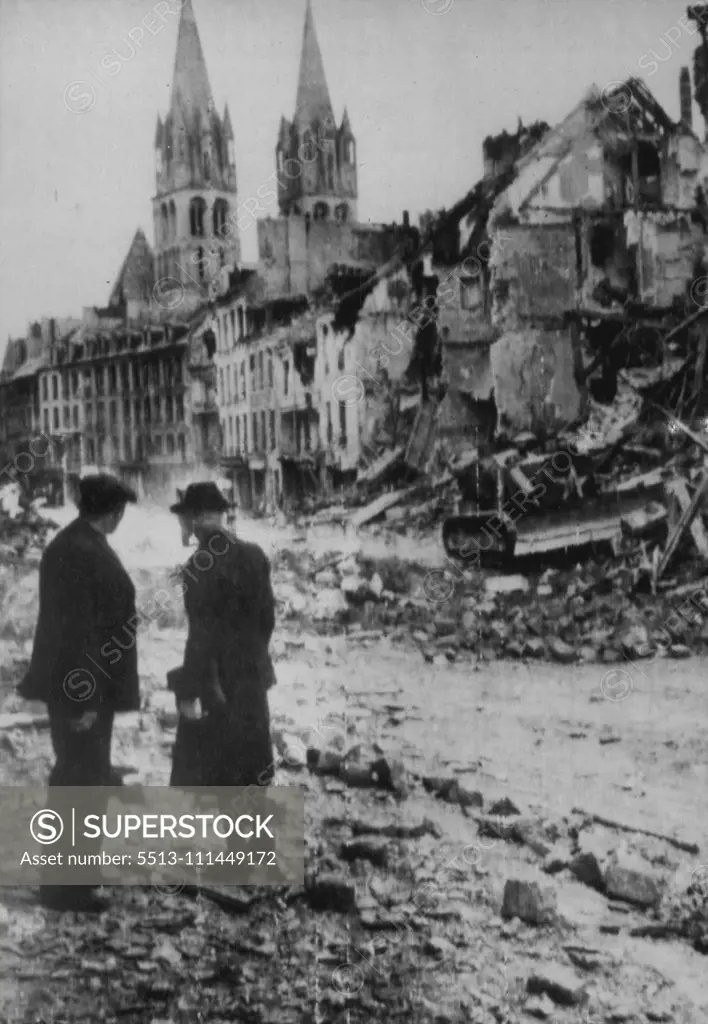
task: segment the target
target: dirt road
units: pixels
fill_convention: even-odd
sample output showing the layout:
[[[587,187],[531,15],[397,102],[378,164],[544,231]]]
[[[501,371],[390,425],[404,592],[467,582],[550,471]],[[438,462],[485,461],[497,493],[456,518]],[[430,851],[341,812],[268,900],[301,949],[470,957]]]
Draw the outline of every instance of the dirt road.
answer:
[[[278,685],[272,692],[273,725],[278,734],[309,733],[314,744],[343,735],[346,744],[402,760],[409,783],[404,800],[373,790],[358,790],[291,766],[279,769],[277,783],[303,786],[307,795],[307,863],[320,871],[336,871],[357,886],[356,914],[314,913],[297,894],[255,892],[248,912],[233,916],[208,904],[134,888],[112,889],[113,908],[100,922],[87,923],[36,909],[31,892],[5,890],[0,905],[0,1019],[16,1024],[103,1021],[196,1023],[200,1021],[335,1022],[405,1021],[420,1024],[516,1022],[536,1018],[570,1022],[659,1021],[693,1024],[708,1020],[705,959],[685,941],[631,936],[632,929],[657,920],[657,914],[610,901],[565,871],[540,876],[541,856],[528,846],[480,838],[474,816],[425,792],[423,776],[453,777],[482,795],[486,807],[505,795],[553,836],[579,828],[573,807],[697,843],[702,853],[693,857],[664,841],[597,827],[582,832],[609,852],[623,846],[642,855],[666,882],[669,903],[708,874],[708,820],[704,812],[708,751],[704,732],[706,664],[701,660],[665,661],[614,668],[471,661],[440,667],[427,664],[409,639],[360,640],[304,633],[295,623],[278,628]],[[166,784],[174,730],[164,671],[181,661],[184,631],[152,627],[140,639],[139,651],[146,710],[119,720],[113,762],[135,768],[131,782]],[[338,848],[354,821],[416,823],[428,818],[437,834],[386,842],[388,867],[341,863]],[[5,784],[43,783],[49,770],[49,743],[44,729],[0,733],[0,777]],[[559,906],[554,924],[539,928],[499,916],[504,883],[532,873],[554,888]],[[173,520],[166,517],[160,529],[122,531],[115,543],[130,568],[165,567],[185,557]],[[582,1004],[564,1006],[527,994],[529,978],[551,965],[562,965],[585,991]],[[271,552],[288,541],[285,532],[245,523],[242,533],[261,542]],[[18,710],[6,671],[2,710]],[[416,896],[426,891],[425,910]]]
[[[351,740],[401,758],[412,779],[410,794],[402,804],[380,794],[335,787],[304,772],[280,771],[278,782],[305,785],[308,795],[308,843],[311,859],[336,862],[336,832],[322,826],[326,818],[412,820],[426,816],[437,822],[441,837],[391,843],[390,871],[360,867],[352,873],[361,892],[373,880],[407,886],[434,885],[439,906],[403,942],[385,931],[360,934],[360,925],[335,914],[315,915],[301,907],[265,900],[247,917],[233,919],[213,907],[192,921],[190,906],[174,944],[201,934],[204,956],[218,947],[221,933],[245,938],[255,930],[267,945],[268,956],[252,953],[260,980],[251,993],[253,1020],[346,1020],[372,1020],[385,1007],[389,1020],[520,1020],[528,974],[545,961],[569,965],[567,946],[596,949],[599,966],[580,974],[590,993],[584,1009],[565,1007],[557,1020],[669,1020],[694,1024],[708,1017],[704,959],[686,944],[628,937],[630,928],[647,920],[643,912],[624,912],[565,873],[553,880],[559,897],[560,923],[551,929],[504,925],[498,913],[505,880],[528,870],[539,859],[526,848],[486,840],[472,865],[459,856],[478,842],[475,821],[426,794],[414,776],[455,774],[489,802],[506,794],[522,809],[554,821],[563,820],[575,805],[633,824],[693,840],[708,850],[708,823],[704,813],[706,744],[702,729],[705,707],[701,662],[667,663],[656,670],[652,687],[637,685],[624,701],[604,697],[598,667],[563,669],[502,664],[432,669],[415,651],[384,642],[367,647],[342,640],[286,635],[287,657],[277,663],[279,682],[272,699],[274,725],[291,733],[328,724],[334,735],[343,728]],[[81,963],[105,960],[108,939],[134,926],[145,941],[145,921],[155,920],[146,946],[153,948],[186,912],[178,897],[157,897],[132,889],[115,889],[115,912],[97,933],[35,910],[21,893],[8,909],[9,934],[20,951],[42,947],[36,978],[24,975],[4,992],[10,1021],[43,1020],[39,1007],[51,1002],[56,1020],[114,1020],[115,1008],[141,1004],[146,971],[134,973],[134,957],[121,974],[119,953],[98,991],[94,974],[81,970]],[[116,737],[115,762],[134,765],[143,784],[166,783],[172,731],[157,724],[164,700],[161,666],[178,661],[183,635],[164,631],[143,643],[144,677],[148,691],[156,691],[145,714],[123,718]],[[611,847],[625,841],[653,860],[677,891],[684,890],[701,861],[658,841],[597,830]],[[15,755],[2,754],[6,781],[40,780],[48,768],[47,736],[42,733],[15,735]],[[194,983],[173,970],[170,979],[185,1008],[181,1016],[122,1013],[121,1020],[198,1020]],[[201,998],[216,1019],[226,996],[242,998],[242,988],[205,981]],[[275,977],[288,979],[289,999],[273,1001]],[[55,1016],[70,990],[75,1016]],[[293,940],[286,954],[277,941],[284,927]],[[164,975],[165,964],[153,963],[148,978]],[[668,1017],[645,1016],[661,1002]],[[249,953],[237,957],[241,969],[248,967]],[[94,1016],[97,998],[105,1017]]]

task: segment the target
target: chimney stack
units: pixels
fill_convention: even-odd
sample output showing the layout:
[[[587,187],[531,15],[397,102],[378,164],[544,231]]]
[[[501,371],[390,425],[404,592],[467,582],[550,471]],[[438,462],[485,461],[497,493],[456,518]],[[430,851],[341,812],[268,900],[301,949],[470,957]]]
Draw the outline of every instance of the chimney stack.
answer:
[[[680,91],[680,122],[689,128],[692,128],[692,91],[690,71],[688,67],[682,67],[680,71],[679,87]]]

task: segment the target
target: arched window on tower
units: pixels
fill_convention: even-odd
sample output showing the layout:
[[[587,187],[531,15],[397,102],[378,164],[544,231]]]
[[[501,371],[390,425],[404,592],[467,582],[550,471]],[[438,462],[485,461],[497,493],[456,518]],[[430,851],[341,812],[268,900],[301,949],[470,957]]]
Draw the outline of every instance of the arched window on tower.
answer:
[[[313,213],[315,221],[323,221],[328,219],[329,215],[329,207],[327,203],[319,202],[315,204]]]
[[[204,237],[204,220],[206,209],[206,202],[200,197],[195,197],[190,203],[190,229],[192,237]]]
[[[282,149],[279,148],[277,152],[277,168],[279,173],[282,173],[284,169],[284,155]]]
[[[215,201],[213,209],[213,230],[215,235],[220,236],[224,235],[228,218],[229,209],[227,201],[220,198]]]
[[[346,202],[338,205],[335,209],[335,217],[338,223],[346,223],[348,219],[349,215],[349,208]]]
[[[162,203],[161,210],[161,240],[163,244],[167,243],[169,239],[168,209],[166,205]]]
[[[172,244],[176,238],[176,209],[174,201],[172,200],[169,205],[169,239]]]
[[[203,152],[203,173],[205,181],[209,181],[211,176],[211,171],[210,156],[208,151]]]
[[[230,166],[235,166],[235,146],[233,140],[229,140],[227,146],[227,152],[228,162]]]
[[[330,153],[327,157],[327,187],[330,191],[334,191],[334,156]]]
[[[350,139],[346,145],[346,152],[348,164],[349,163],[353,165],[355,162],[355,146],[354,141]]]
[[[204,281],[205,275],[205,271],[204,266],[205,262],[204,257],[204,249],[200,246],[197,251],[197,258],[198,274],[200,281]]]

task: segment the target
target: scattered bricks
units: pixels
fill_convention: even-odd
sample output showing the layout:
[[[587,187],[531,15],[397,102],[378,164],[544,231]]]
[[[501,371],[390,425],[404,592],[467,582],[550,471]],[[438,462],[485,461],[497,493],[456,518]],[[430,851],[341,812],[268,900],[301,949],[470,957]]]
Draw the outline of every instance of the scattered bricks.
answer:
[[[322,751],[320,754],[314,769],[315,774],[321,776],[340,776],[342,764],[342,754],[335,751]]]
[[[598,659],[598,652],[592,647],[584,645],[579,648],[578,654],[579,660],[584,663],[595,663]]]
[[[524,648],[522,644],[512,641],[505,646],[505,653],[508,657],[521,658],[524,656]]]
[[[338,569],[341,576],[357,576],[359,573],[359,565],[355,555],[351,554],[338,563]]]
[[[532,637],[525,642],[524,647],[524,654],[531,657],[544,657],[546,650],[546,644],[544,640],[539,637]]]
[[[340,849],[340,857],[347,862],[352,862],[356,860],[365,860],[378,867],[385,868],[388,862],[388,848],[386,842],[368,839],[357,839],[343,843]]]
[[[668,514],[665,507],[656,502],[651,502],[645,509],[637,509],[625,515],[620,517],[620,525],[623,533],[632,538],[639,539],[650,537],[658,537],[666,534],[668,526]]]
[[[364,604],[371,595],[369,584],[366,580],[358,576],[345,576],[342,580],[340,586],[341,593],[352,603],[356,605]]]
[[[555,1004],[545,994],[541,996],[530,996],[524,1004],[524,1010],[526,1014],[540,1020],[546,1020],[555,1013]]]
[[[336,875],[323,875],[310,881],[306,887],[307,891],[308,901],[312,909],[322,911],[333,911],[343,913],[348,913],[356,909],[356,889],[354,884],[344,877]]]
[[[505,886],[501,913],[503,918],[510,918],[517,917],[529,924],[537,925],[545,925],[553,923],[556,918],[557,910],[557,899],[555,890],[551,887],[535,881],[519,879],[508,879]]]
[[[683,659],[691,657],[691,649],[687,646],[683,644],[674,644],[670,647],[669,652],[670,656],[676,659]]]
[[[381,758],[369,765],[372,781],[380,788],[396,793],[401,793],[405,791],[405,771],[401,762],[393,759]]]
[[[479,624],[479,617],[475,611],[469,610],[465,610],[462,616],[462,630],[466,633],[472,632],[476,634]]]
[[[328,588],[318,592],[314,601],[311,612],[314,621],[328,621],[344,620],[349,614],[349,606],[343,593],[339,589]],[[304,614],[304,608],[301,612],[296,611],[295,614]]]
[[[369,583],[369,586],[372,594],[379,600],[381,599],[385,588],[381,576],[376,572]]]
[[[371,788],[375,783],[372,777],[370,767],[361,765],[354,762],[346,762],[341,765],[339,773],[342,780],[346,782],[349,786],[363,788]]]
[[[584,981],[571,969],[559,964],[548,964],[536,970],[529,978],[527,982],[527,991],[532,994],[542,995],[546,994],[557,1004],[567,1006],[578,1005],[585,1001],[586,995]]]
[[[598,891],[602,892],[604,888],[604,882],[602,869],[598,858],[594,852],[588,851],[580,851],[571,861],[569,865],[571,871],[578,880],[584,884]]]
[[[539,856],[545,858],[550,852],[552,848],[552,844],[543,835],[538,824],[522,819],[520,819],[516,827],[516,837]]]
[[[443,938],[437,937],[432,937],[426,943],[425,948],[425,952],[437,958],[441,959],[452,956],[455,951],[455,947],[453,943]]]
[[[440,615],[435,618],[434,625],[435,632],[438,637],[445,637],[453,635],[457,629],[457,622],[454,617]]]
[[[650,656],[652,652],[652,647],[648,631],[644,625],[639,624],[633,626],[622,635],[620,642],[623,650],[630,657],[644,658]]]
[[[605,664],[615,664],[622,660],[622,655],[612,647],[604,649],[602,656],[602,662]]]
[[[654,906],[660,902],[663,892],[663,880],[645,868],[643,862],[637,858],[631,858],[622,853],[615,853],[611,858],[604,872],[605,893],[611,898],[646,907]]]
[[[315,579],[316,585],[326,588],[336,588],[339,584],[339,579],[337,574],[333,568],[327,568],[316,574]]]
[[[515,575],[488,577],[485,581],[485,589],[487,593],[492,595],[513,593],[518,592],[528,592],[530,584],[527,578],[521,575],[517,574]]]
[[[462,808],[472,807],[481,809],[484,803],[482,795],[477,791],[468,789],[462,786],[455,780],[447,794],[446,798],[449,802],[458,803]]]
[[[489,635],[495,642],[503,644],[508,639],[510,631],[508,624],[503,621],[495,618],[489,625]]]
[[[541,869],[546,873],[551,875],[556,874],[570,866],[572,855],[569,847],[562,844],[556,844],[549,852],[545,858]]]
[[[513,816],[517,816],[521,813],[516,806],[507,796],[492,804],[488,811],[489,816],[509,817]]]
[[[558,638],[555,638],[550,641],[549,648],[551,653],[556,660],[562,663],[567,664],[577,661],[577,652],[575,648]]]
[[[548,584],[539,584],[536,591],[536,595],[539,597],[548,597],[552,596],[553,592],[553,588]]]

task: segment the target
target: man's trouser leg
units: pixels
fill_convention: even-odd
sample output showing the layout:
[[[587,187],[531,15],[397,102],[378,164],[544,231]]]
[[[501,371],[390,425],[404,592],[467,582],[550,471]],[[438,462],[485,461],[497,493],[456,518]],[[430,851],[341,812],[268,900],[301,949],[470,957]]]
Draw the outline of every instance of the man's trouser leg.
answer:
[[[105,787],[111,784],[111,743],[114,712],[100,710],[96,721],[92,727],[84,732],[78,732],[71,728],[71,721],[67,716],[50,712],[50,732],[56,760],[49,779],[49,787]],[[41,885],[42,895],[49,898],[54,897],[70,902],[73,898],[78,900],[97,887],[95,883],[87,886],[71,886]],[[101,853],[101,839],[87,839],[77,830],[75,847],[71,851],[78,855]],[[105,804],[91,809],[98,814],[105,813]]]

